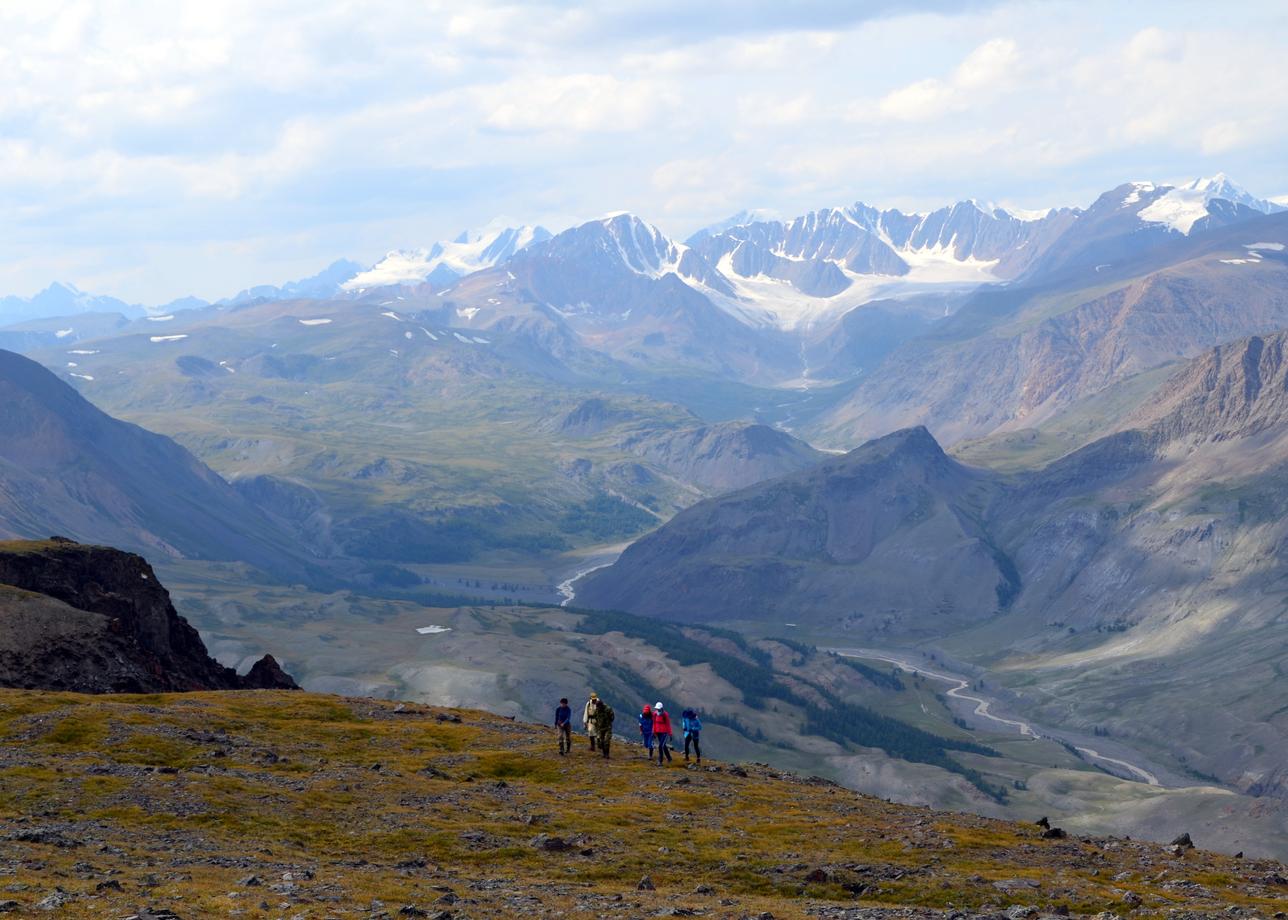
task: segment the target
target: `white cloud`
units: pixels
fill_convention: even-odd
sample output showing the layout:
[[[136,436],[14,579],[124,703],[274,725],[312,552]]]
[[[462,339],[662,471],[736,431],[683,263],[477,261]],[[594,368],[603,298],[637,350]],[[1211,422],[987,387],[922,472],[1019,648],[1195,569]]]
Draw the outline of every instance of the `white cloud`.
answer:
[[[565,133],[569,131],[641,131],[667,108],[678,102],[678,97],[659,84],[644,80],[621,80],[609,74],[580,73],[556,77],[522,77],[493,86],[476,89],[475,94],[484,113],[483,122],[489,127],[503,131]]]
[[[1256,133],[1255,127],[1248,122],[1226,120],[1212,125],[1203,131],[1200,138],[1200,148],[1204,154],[1222,154],[1236,149],[1252,141]]]
[[[880,101],[879,110],[884,116],[898,120],[927,120],[950,112],[978,107],[998,93],[1010,88],[1019,63],[1019,54],[1016,42],[1007,38],[994,38],[977,47],[961,62],[947,81],[932,77],[920,80],[889,93]]]
[[[930,78],[918,81],[888,94],[880,102],[880,112],[890,118],[905,120],[919,120],[932,118],[945,112],[952,104],[956,94],[951,86],[938,79]]]
[[[1020,59],[1016,42],[1007,38],[995,38],[981,45],[971,52],[955,71],[953,83],[956,88],[962,91],[995,89],[1008,83],[1014,75]]]
[[[1128,42],[1123,52],[1124,59],[1134,65],[1139,65],[1157,60],[1178,59],[1182,51],[1182,44],[1176,35],[1167,32],[1157,26],[1149,26],[1135,33]]]

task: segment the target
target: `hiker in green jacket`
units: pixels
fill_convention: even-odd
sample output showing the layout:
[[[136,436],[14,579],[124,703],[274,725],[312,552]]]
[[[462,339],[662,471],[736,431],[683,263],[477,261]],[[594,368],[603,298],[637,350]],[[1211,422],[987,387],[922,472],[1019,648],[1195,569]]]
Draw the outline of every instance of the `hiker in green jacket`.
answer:
[[[590,711],[590,721],[587,727],[605,759],[609,758],[612,735],[612,728],[615,716],[614,710],[606,701],[595,699],[596,706]]]

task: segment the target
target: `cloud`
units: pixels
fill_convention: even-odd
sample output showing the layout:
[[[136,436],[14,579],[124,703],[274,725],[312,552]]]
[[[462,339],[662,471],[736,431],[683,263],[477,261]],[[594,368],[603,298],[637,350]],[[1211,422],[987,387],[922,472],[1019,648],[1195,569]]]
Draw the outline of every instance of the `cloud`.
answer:
[[[1012,87],[1019,61],[1018,47],[1015,41],[1007,38],[994,38],[977,47],[961,62],[948,81],[929,77],[888,93],[880,102],[879,111],[887,117],[900,120],[925,120],[956,110],[965,110],[985,102],[994,95]]]
[[[663,110],[678,103],[679,97],[661,86],[646,80],[621,80],[609,74],[582,73],[556,77],[523,78],[476,90],[475,94],[483,111],[483,124],[490,128],[508,132],[538,132],[637,131],[645,129]]]
[[[953,79],[954,86],[962,91],[994,89],[1010,82],[1015,73],[1019,59],[1018,48],[1015,41],[1007,38],[995,38],[979,46],[958,66]]]

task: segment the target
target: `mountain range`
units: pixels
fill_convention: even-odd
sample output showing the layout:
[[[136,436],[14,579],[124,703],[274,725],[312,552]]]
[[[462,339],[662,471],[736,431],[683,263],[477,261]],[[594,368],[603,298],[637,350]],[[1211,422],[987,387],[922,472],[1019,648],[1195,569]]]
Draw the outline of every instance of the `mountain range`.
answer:
[[[1220,174],[1175,186],[1145,182],[1128,183],[1103,195],[1088,208],[1009,209],[968,199],[930,212],[907,213],[858,203],[821,209],[790,220],[777,220],[760,211],[747,211],[698,232],[682,245],[633,215],[617,215],[580,225],[579,240],[595,222],[611,226],[626,218],[632,229],[613,228],[614,245],[607,250],[636,271],[658,277],[673,272],[705,292],[730,298],[718,305],[747,322],[783,327],[815,323],[873,297],[874,292],[1015,279],[1034,269],[1049,270],[1076,258],[1085,260],[1099,242],[1121,254],[1122,237],[1131,236],[1131,247],[1150,245],[1169,235],[1188,235],[1286,209],[1284,205],[1255,197]],[[540,226],[508,226],[501,220],[420,249],[393,250],[369,267],[341,258],[314,276],[284,284],[252,286],[215,303],[238,304],[256,300],[321,299],[396,286],[428,285],[441,291],[463,276],[504,263],[524,249],[551,240],[551,233]],[[11,322],[96,310],[142,311],[112,298],[84,294],[69,284],[55,284],[29,300],[11,296],[0,301],[0,318]],[[186,298],[149,309],[157,314],[207,304],[199,298]]]

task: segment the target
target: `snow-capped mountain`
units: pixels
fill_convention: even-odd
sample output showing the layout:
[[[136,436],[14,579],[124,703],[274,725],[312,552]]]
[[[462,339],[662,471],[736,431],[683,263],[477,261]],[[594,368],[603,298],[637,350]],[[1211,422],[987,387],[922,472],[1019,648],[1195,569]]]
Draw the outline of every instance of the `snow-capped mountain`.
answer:
[[[1176,187],[1154,186],[1150,183],[1134,183],[1143,193],[1158,192],[1152,201],[1138,212],[1139,219],[1147,223],[1161,224],[1184,235],[1189,235],[1197,223],[1207,218],[1221,220],[1227,216],[1231,205],[1266,214],[1285,210],[1284,206],[1269,200],[1257,198],[1231,181],[1222,172],[1213,177],[1196,179]]]
[[[497,267],[505,273],[489,279],[480,304],[467,306],[473,324],[486,325],[510,309],[495,289],[514,282],[541,303],[579,325],[593,322],[598,329],[637,322],[642,314],[655,312],[664,289],[673,302],[679,284],[747,327],[822,333],[843,315],[869,302],[928,295],[956,298],[982,284],[1015,281],[1053,271],[1098,270],[1165,241],[1177,231],[1150,218],[1173,201],[1198,202],[1204,214],[1186,225],[1190,231],[1225,225],[1279,209],[1278,205],[1254,198],[1222,176],[1175,186],[1135,183],[1109,191],[1086,209],[1066,208],[1026,211],[968,200],[927,212],[911,213],[859,203],[817,210],[788,220],[766,219],[761,212],[749,212],[712,226],[679,243],[648,222],[629,214],[615,214],[576,226],[544,242],[528,246]],[[656,290],[636,282],[669,278],[673,284]],[[459,290],[468,299],[474,285]]]
[[[1067,209],[1018,214],[971,200],[926,213],[906,213],[893,209],[881,210],[862,203],[818,210],[791,220],[757,221],[691,237],[693,248],[731,282],[744,313],[761,312],[761,321],[780,326],[797,326],[897,290],[949,285],[970,285],[1013,278],[1022,272],[1071,219],[1074,212]]]
[[[658,280],[673,275],[698,290],[733,295],[727,280],[689,246],[673,241],[655,226],[629,213],[617,213],[570,228],[542,243],[526,248],[506,263],[507,271],[524,279],[554,308],[583,312],[612,307],[621,300],[623,286],[634,285],[638,279]]]
[[[508,259],[527,246],[551,238],[550,232],[539,226],[507,227],[495,222],[480,230],[464,232],[452,241],[437,242],[427,249],[401,250],[391,251],[371,268],[354,274],[339,286],[346,292],[354,292],[392,285],[429,283],[436,287],[447,287],[460,277],[490,267]]]
[[[762,210],[746,211],[699,231],[682,244],[641,218],[621,212],[575,226],[555,236],[538,226],[511,226],[502,220],[424,249],[394,250],[370,267],[342,258],[314,276],[282,284],[251,287],[218,302],[222,306],[262,301],[359,297],[390,285],[424,286],[417,296],[449,295],[478,327],[531,302],[582,323],[635,323],[641,315],[672,311],[680,301],[718,310],[747,328],[809,332],[816,339],[848,312],[871,302],[921,298],[921,311],[954,309],[946,299],[937,308],[924,297],[958,299],[978,285],[1105,269],[1167,242],[1287,209],[1286,205],[1255,197],[1220,174],[1176,185],[1134,182],[1107,191],[1088,207],[1025,211],[968,200],[926,212],[883,209],[859,202],[778,220]],[[82,312],[167,313],[206,305],[195,297],[148,309],[58,283],[33,297],[0,299],[0,325]],[[463,283],[475,274],[488,275],[486,287]]]

